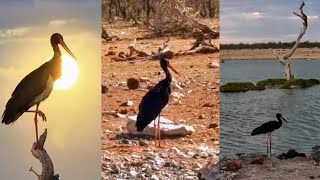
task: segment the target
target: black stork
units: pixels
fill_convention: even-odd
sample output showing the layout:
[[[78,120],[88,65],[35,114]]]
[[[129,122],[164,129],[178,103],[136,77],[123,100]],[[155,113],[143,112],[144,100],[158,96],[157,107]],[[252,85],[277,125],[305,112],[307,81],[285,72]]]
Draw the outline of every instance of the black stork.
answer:
[[[278,114],[277,112],[276,117],[278,121],[271,121],[267,122],[256,128],[252,131],[251,136],[262,134],[267,134],[267,154],[270,159],[271,153],[271,133],[275,130],[279,129],[282,125],[282,121],[283,119],[286,123],[288,121],[284,118],[282,116],[279,112]]]
[[[167,104],[169,100],[169,95],[171,94],[171,90],[170,86],[172,79],[172,77],[168,69],[168,67],[174,72],[178,75],[180,75],[170,64],[168,60],[166,58],[162,58],[161,57],[160,62],[161,67],[165,73],[166,77],[162,80],[150,90],[148,91],[142,99],[139,105],[139,113],[138,113],[136,125],[137,131],[143,131],[145,127],[147,127],[153,120],[154,122],[155,136],[155,146],[157,146],[157,137],[158,135],[159,143],[159,148],[160,146],[160,114],[162,110]],[[158,116],[158,130],[156,130],[156,119]]]
[[[36,134],[36,141],[38,144],[38,133],[37,118],[38,114],[44,121],[46,121],[46,117],[44,113],[39,110],[39,106],[40,102],[48,98],[53,88],[55,81],[61,77],[62,73],[62,61],[61,57],[62,55],[59,48],[59,44],[75,59],[75,57],[64,42],[62,36],[58,33],[53,33],[50,39],[51,43],[54,53],[53,57],[47,62],[42,65],[38,68],[30,73],[22,79],[13,92],[8,102],[7,102],[5,110],[2,116],[2,123],[6,124],[6,125],[14,123],[24,112],[30,112],[35,113],[34,119]],[[30,110],[28,109],[35,105],[36,105],[36,110]]]

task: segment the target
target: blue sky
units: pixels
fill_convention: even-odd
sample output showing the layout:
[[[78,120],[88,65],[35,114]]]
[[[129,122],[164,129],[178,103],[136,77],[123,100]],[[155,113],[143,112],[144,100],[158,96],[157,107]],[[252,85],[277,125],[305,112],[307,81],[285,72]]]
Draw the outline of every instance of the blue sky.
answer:
[[[221,0],[220,5],[221,12],[220,16],[221,32],[221,43],[258,42],[281,41],[291,41],[295,40],[300,31],[300,27],[302,27],[302,21],[295,16],[292,12],[294,11],[300,13],[299,8],[301,1],[299,0],[243,0],[239,1],[229,0]],[[306,0],[306,5],[304,8],[305,13],[309,16],[309,26],[305,36],[304,36],[303,41],[320,41],[320,35],[319,31],[320,27],[320,1],[316,0]]]
[[[101,179],[101,138],[100,134],[101,120],[100,91],[101,85],[100,81],[101,77],[101,53],[100,1],[95,0],[0,0],[0,80],[1,84],[0,93],[0,115],[3,112],[5,105],[14,89],[23,77],[41,65],[51,57],[53,53],[50,44],[50,37],[52,33],[58,32],[62,34],[66,43],[76,57],[80,71],[79,80],[68,90],[53,90],[49,98],[40,105],[40,109],[46,113],[48,122],[39,121],[39,133],[43,132],[44,128],[48,128],[48,135],[45,147],[52,159],[56,170],[62,179],[75,179],[80,180]],[[36,178],[33,174],[28,171],[32,165],[36,171],[41,172],[41,163],[33,157],[30,150],[35,138],[33,115],[24,113],[13,125],[7,126],[0,123],[0,142],[1,146],[0,161],[0,179],[19,179],[32,180]],[[66,52],[61,47],[62,53]]]

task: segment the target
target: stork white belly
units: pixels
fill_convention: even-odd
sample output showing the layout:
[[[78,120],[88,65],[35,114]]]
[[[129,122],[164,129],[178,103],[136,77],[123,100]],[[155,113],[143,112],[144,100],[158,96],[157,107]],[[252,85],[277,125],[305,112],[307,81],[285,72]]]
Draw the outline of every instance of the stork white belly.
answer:
[[[39,95],[35,98],[34,103],[37,104],[44,100],[48,98],[51,93],[51,92],[53,88],[54,84],[53,77],[52,79],[51,75],[49,75],[49,78],[48,78],[46,87],[44,91]]]

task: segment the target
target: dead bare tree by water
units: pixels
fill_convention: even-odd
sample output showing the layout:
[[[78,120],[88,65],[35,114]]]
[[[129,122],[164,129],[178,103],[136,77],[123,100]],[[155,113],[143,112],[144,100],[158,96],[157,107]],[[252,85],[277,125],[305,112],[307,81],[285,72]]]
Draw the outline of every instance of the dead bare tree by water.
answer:
[[[284,68],[286,75],[285,75],[287,80],[292,80],[294,77],[290,64],[287,60],[288,59],[291,57],[299,46],[301,39],[305,33],[307,29],[308,25],[307,15],[304,13],[303,8],[305,5],[304,1],[302,0],[302,3],[299,9],[301,13],[302,14],[295,13],[297,12],[293,12],[296,16],[303,20],[303,26],[300,30],[300,34],[298,36],[294,45],[289,52],[282,56],[278,55],[276,51],[274,49],[273,52],[275,57],[281,64]]]

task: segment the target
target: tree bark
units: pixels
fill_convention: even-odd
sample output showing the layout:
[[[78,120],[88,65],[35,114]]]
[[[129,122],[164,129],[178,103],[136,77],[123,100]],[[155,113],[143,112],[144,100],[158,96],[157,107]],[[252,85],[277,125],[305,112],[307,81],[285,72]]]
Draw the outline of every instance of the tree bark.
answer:
[[[54,174],[54,167],[50,157],[47,153],[45,149],[43,147],[46,140],[47,134],[47,129],[45,129],[45,132],[40,136],[38,144],[38,148],[36,148],[37,144],[35,142],[33,145],[31,150],[32,154],[35,158],[39,159],[42,165],[42,171],[41,175],[39,174],[31,167],[30,170],[32,172],[38,177],[38,180],[59,180],[59,174],[55,175]]]
[[[303,8],[305,5],[304,1],[302,0],[302,3],[299,9],[301,13],[302,14],[299,14],[295,12],[293,12],[294,14],[303,20],[303,29],[302,27],[300,33],[298,36],[295,44],[290,51],[286,54],[282,56],[277,55],[276,51],[274,50],[273,49],[273,53],[275,57],[284,68],[286,74],[285,76],[287,80],[291,80],[295,78],[291,69],[290,63],[286,61],[286,60],[292,56],[298,47],[302,38],[306,31],[308,26],[307,15],[304,13]]]

